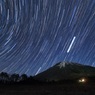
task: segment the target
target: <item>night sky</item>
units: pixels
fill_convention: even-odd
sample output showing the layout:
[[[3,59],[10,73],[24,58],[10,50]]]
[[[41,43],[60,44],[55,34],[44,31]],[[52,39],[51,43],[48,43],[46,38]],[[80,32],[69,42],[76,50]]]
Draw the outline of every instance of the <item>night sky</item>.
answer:
[[[0,0],[0,72],[6,72],[10,74],[14,73],[23,74],[31,75],[35,75],[55,65],[56,63],[66,61],[71,62],[75,62],[87,65],[94,66],[95,66],[95,0]]]

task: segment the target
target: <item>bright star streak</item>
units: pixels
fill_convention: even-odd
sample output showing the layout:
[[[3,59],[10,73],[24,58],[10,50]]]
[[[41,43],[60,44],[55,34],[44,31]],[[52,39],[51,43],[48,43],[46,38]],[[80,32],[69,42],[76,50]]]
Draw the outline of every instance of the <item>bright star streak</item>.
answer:
[[[75,37],[74,37],[67,51],[67,53],[69,53],[75,40],[77,38]]]
[[[41,66],[36,73],[35,75],[37,75],[41,69]]]

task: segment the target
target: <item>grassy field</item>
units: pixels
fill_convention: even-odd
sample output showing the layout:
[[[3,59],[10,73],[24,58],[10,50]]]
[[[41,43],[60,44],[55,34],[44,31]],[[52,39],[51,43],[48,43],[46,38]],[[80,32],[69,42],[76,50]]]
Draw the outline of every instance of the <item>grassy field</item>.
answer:
[[[94,92],[95,94],[95,84],[91,83],[92,84],[85,84],[87,83],[81,84],[75,84],[71,83],[73,84],[37,84],[33,85],[35,84],[31,85],[0,85],[0,95],[95,95]]]

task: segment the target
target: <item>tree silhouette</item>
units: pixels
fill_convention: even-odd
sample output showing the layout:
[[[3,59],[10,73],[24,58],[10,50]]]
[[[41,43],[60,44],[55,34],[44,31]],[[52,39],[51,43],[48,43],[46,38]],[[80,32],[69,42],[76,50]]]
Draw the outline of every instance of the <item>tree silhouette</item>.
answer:
[[[18,82],[19,78],[19,74],[14,74],[12,75],[11,76],[11,81],[16,82]]]
[[[32,83],[36,83],[39,82],[35,80],[32,76],[28,77],[26,74],[22,74],[20,77],[19,74],[14,74],[10,75],[4,72],[1,72],[0,75],[0,83],[5,83],[3,84],[7,83],[8,84],[15,83],[19,84],[17,83],[28,84]]]
[[[26,74],[22,74],[24,75],[21,75],[21,80],[23,81],[28,79],[26,78],[28,78]]]
[[[5,82],[9,80],[9,75],[7,73],[3,72],[1,74],[0,72],[0,77],[1,81],[5,83]]]

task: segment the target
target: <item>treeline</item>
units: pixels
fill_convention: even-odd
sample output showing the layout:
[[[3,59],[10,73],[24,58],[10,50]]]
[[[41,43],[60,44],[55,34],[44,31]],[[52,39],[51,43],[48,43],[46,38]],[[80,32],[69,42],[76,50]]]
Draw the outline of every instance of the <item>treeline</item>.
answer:
[[[8,74],[5,72],[1,72],[0,75],[0,84],[41,84],[39,83],[43,84],[47,84],[51,83],[49,84],[54,83],[52,84],[57,83],[72,83],[76,81],[74,80],[63,80],[59,81],[53,80],[49,80],[45,79],[44,81],[38,80],[40,79],[35,79],[35,78],[31,76],[27,76],[26,74],[18,75],[20,74],[11,74],[13,75]]]
[[[19,83],[23,84],[27,84],[30,83],[28,84],[33,83],[38,83],[37,79],[36,81],[32,76],[29,77],[25,74],[20,75],[18,74],[13,74],[11,75],[4,72],[1,72],[0,75],[0,84],[21,84]]]

